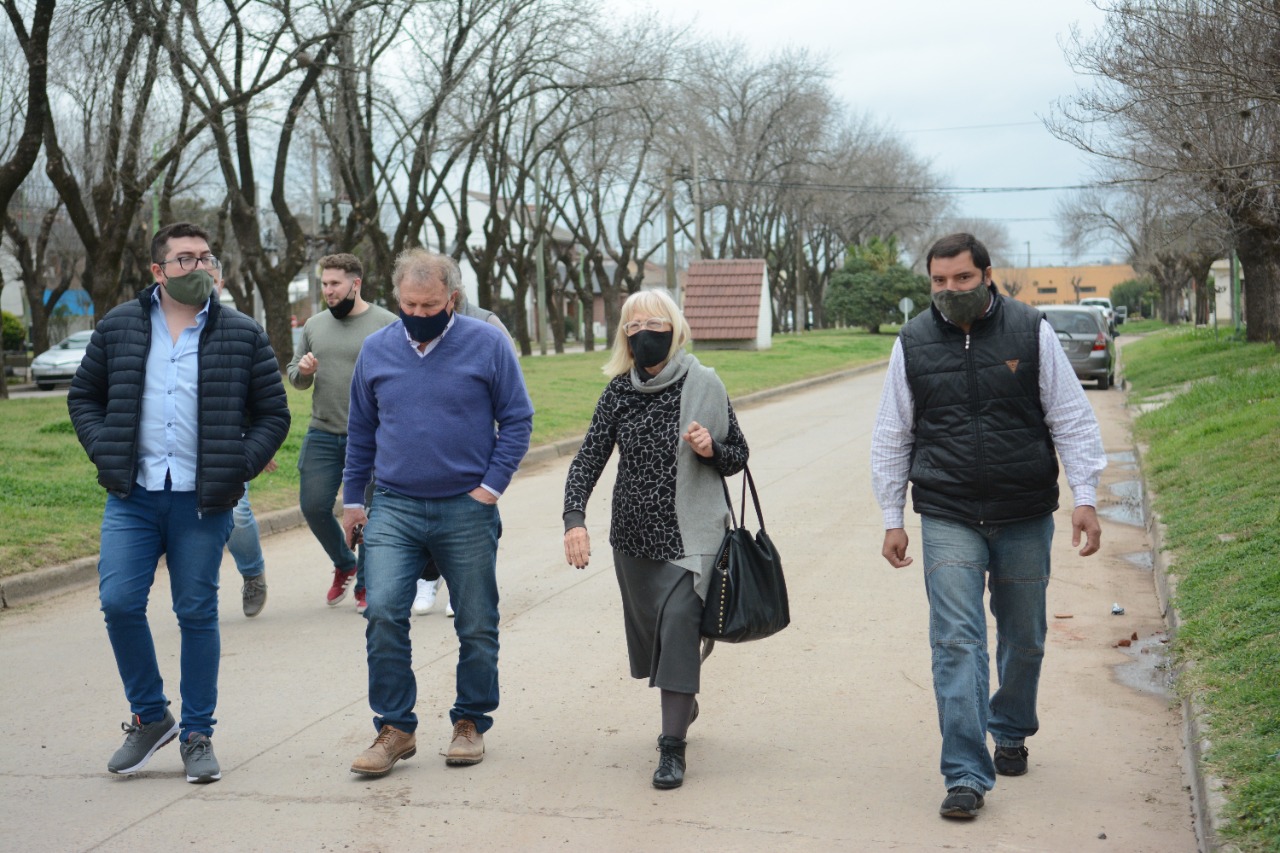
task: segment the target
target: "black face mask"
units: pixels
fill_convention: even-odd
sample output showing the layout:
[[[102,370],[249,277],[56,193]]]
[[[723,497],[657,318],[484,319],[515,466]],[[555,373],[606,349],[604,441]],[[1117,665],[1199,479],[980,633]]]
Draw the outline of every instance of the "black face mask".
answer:
[[[449,310],[442,310],[431,316],[421,317],[408,315],[401,309],[399,315],[412,339],[420,343],[426,343],[433,340],[443,333],[452,315]]]
[[[643,369],[654,367],[667,360],[673,338],[674,330],[662,332],[643,330],[628,338],[628,345],[637,367]]]
[[[341,320],[348,316],[355,306],[355,286],[353,282],[351,290],[347,296],[336,304],[327,307],[335,319]]]

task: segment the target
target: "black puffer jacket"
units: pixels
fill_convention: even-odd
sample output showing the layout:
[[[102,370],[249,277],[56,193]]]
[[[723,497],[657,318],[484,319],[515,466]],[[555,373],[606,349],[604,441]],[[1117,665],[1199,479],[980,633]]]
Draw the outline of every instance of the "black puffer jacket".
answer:
[[[242,496],[245,482],[260,473],[278,450],[289,430],[290,414],[277,360],[263,329],[248,316],[213,301],[199,342],[198,436],[196,486],[198,506],[201,513],[232,509]],[[99,471],[98,482],[117,497],[128,497],[138,476],[138,437],[145,369],[151,342],[153,286],[145,290],[138,299],[116,307],[98,324],[68,394],[69,411],[77,436]]]

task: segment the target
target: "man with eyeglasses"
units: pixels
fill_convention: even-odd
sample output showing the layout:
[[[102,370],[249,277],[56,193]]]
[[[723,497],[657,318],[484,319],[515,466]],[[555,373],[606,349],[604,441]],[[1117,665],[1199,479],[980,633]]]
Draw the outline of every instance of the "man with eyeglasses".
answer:
[[[143,770],[156,750],[178,737],[187,782],[206,783],[222,778],[212,744],[220,650],[218,619],[218,576],[224,547],[233,526],[232,512],[249,481],[267,466],[288,433],[290,417],[277,359],[261,326],[213,297],[222,266],[211,253],[207,232],[191,223],[177,223],[158,230],[151,243],[153,285],[135,299],[113,309],[99,323],[67,395],[72,423],[108,494],[102,522],[99,585],[101,608],[131,713],[124,742],[108,762],[108,772],[126,775]],[[160,556],[165,555],[173,604],[181,635],[180,675],[181,721],[170,713],[147,615],[148,599]]]

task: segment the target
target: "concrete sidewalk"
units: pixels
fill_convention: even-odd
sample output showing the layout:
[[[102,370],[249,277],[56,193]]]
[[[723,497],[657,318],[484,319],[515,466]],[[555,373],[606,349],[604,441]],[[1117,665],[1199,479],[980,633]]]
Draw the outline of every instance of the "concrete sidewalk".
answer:
[[[363,626],[349,599],[334,609],[322,604],[330,575],[322,553],[304,526],[265,539],[270,600],[256,620],[240,616],[239,578],[229,560],[223,565],[221,690],[216,743],[225,778],[208,787],[185,784],[176,750],[168,746],[135,778],[112,777],[104,771],[127,711],[92,587],[0,613],[0,665],[11,688],[0,694],[0,715],[10,735],[0,743],[0,838],[12,849],[397,850],[411,846],[513,850],[1057,850],[1106,849],[1166,853],[1197,848],[1181,764],[1182,721],[1175,707],[1152,687],[1152,670],[1115,643],[1134,634],[1155,651],[1164,625],[1149,566],[1132,559],[1152,546],[1142,525],[1105,521],[1103,553],[1083,560],[1070,550],[1069,510],[1059,514],[1050,598],[1053,617],[1040,703],[1041,733],[1030,741],[1031,773],[1001,780],[978,820],[962,825],[939,819],[938,731],[930,680],[926,609],[919,565],[896,572],[879,557],[882,527],[867,479],[868,446],[882,375],[875,371],[740,408],[769,529],[785,559],[794,624],[773,639],[742,646],[719,646],[704,668],[700,718],[691,731],[686,785],[668,793],[650,787],[659,722],[657,694],[627,675],[618,593],[606,542],[612,466],[587,513],[596,556],[584,572],[564,565],[559,514],[568,449],[528,463],[502,501],[502,703],[481,765],[448,769],[436,752],[446,745],[456,652],[452,623],[438,609],[413,624],[414,665],[419,681],[419,753],[379,781],[353,776],[346,768],[374,736],[367,704]],[[1103,511],[1129,507],[1131,490],[1108,488],[1138,477],[1119,393],[1089,391],[1115,458],[1100,496]],[[152,624],[171,696],[176,697],[178,639],[164,582],[153,589]],[[909,528],[918,559],[918,526]]]

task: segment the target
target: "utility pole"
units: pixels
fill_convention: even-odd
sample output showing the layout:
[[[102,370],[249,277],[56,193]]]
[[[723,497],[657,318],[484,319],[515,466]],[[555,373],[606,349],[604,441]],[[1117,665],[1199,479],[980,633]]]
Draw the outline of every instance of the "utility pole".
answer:
[[[546,280],[544,259],[545,239],[545,230],[542,212],[542,186],[534,167],[535,196],[535,223],[538,230],[538,235],[536,260],[537,280],[535,295],[535,314],[536,328],[539,339],[539,351],[541,355],[547,355],[547,343],[543,319],[548,307],[546,303]]]
[[[1026,242],[1027,256],[1027,267],[1030,268],[1031,266],[1031,251],[1030,242],[1028,241]]]
[[[318,239],[322,229],[318,182],[318,148],[316,134],[313,129],[309,135],[311,144],[310,159],[312,234],[314,239]],[[310,264],[308,269],[309,297],[310,305],[318,305],[320,298],[320,282],[315,270],[315,264]],[[308,252],[309,260],[312,253]]]
[[[673,167],[669,165],[666,171],[665,198],[666,214],[666,254],[667,286],[679,306],[680,298],[676,275],[676,267],[674,233],[674,203],[673,180]]]
[[[692,190],[695,218],[695,244],[696,256],[700,260],[705,257],[704,248],[703,213],[699,173],[699,157],[696,142],[693,147]]]

